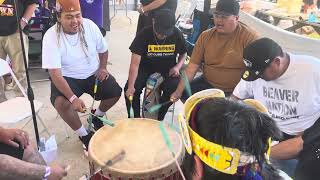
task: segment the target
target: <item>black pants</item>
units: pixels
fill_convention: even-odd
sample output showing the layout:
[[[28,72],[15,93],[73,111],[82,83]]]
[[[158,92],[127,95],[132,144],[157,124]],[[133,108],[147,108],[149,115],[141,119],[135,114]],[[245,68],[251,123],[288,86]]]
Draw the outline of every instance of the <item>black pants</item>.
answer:
[[[204,77],[202,75],[196,78],[190,83],[191,91],[192,94],[196,93],[203,90],[214,88],[210,83],[206,81]],[[185,90],[182,95],[181,100],[183,102],[185,102],[189,97],[186,91],[187,90]],[[226,96],[229,96],[233,93],[231,92],[224,92]]]
[[[140,96],[142,92],[143,89],[145,88],[147,79],[148,79],[151,74],[156,73],[154,72],[145,70],[145,68],[139,68],[138,74],[134,85],[135,89],[135,92],[133,98],[132,105],[134,112],[134,116],[135,118],[139,118],[141,117],[140,112]],[[179,77],[167,77],[163,75],[164,79],[164,80],[160,86],[160,89],[162,92],[159,103],[163,103],[169,101],[171,95],[176,89],[180,79]],[[173,103],[171,103],[164,106],[163,106],[159,109],[158,120],[163,120],[168,109],[171,105]],[[126,105],[128,114],[128,118],[129,116],[130,107],[130,103],[129,99],[125,96]],[[127,82],[124,88],[124,93],[127,91],[128,87],[128,82]]]

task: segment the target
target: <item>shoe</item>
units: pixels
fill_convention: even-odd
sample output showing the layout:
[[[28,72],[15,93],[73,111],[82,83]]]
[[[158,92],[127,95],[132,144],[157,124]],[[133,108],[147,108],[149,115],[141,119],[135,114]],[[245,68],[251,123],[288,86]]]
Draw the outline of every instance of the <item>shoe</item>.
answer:
[[[92,119],[93,127],[95,131],[96,131],[103,127],[104,125],[102,121],[98,119],[98,117],[93,116]]]
[[[81,141],[83,145],[83,148],[87,151],[88,151],[89,143],[94,133],[95,132],[90,131],[89,133],[88,131],[88,135],[80,137],[79,135],[79,138]]]

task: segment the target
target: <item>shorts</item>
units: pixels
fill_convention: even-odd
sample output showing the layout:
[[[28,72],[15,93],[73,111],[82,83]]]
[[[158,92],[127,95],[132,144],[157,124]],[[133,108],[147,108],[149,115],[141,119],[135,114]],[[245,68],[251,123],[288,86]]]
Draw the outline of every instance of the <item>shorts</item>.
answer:
[[[0,154],[4,154],[18,159],[22,160],[24,152],[24,150],[21,146],[21,144],[18,148],[16,147],[11,146],[6,144],[0,143]]]
[[[108,78],[102,81],[99,81],[95,98],[97,100],[104,100],[116,97],[120,97],[122,92],[122,89],[111,74],[110,73]],[[64,77],[74,94],[78,97],[79,97],[84,93],[90,94],[93,98],[94,94],[94,86],[96,77],[93,75],[85,79],[76,79],[68,77]],[[62,96],[65,97],[56,87],[51,81],[51,95],[50,99],[53,106],[55,101],[55,100],[58,96]]]

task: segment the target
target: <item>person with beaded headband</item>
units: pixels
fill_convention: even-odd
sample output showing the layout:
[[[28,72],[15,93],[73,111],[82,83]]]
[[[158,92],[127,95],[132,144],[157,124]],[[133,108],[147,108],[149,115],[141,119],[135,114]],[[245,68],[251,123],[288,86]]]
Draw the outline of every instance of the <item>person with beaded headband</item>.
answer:
[[[99,29],[95,23],[88,19],[82,18],[79,0],[57,0],[57,23],[47,31],[43,38],[42,57],[42,67],[49,70],[51,82],[51,102],[62,118],[77,134],[86,148],[94,132],[87,132],[81,122],[77,112],[84,112],[86,109],[84,102],[78,98],[84,93],[89,94],[97,100],[102,100],[94,115],[103,116],[119,99],[121,95],[122,89],[111,74],[107,71],[108,51],[108,46]],[[92,119],[95,130],[102,127],[103,123],[96,117]],[[97,91],[95,95],[94,86],[98,80]]]
[[[273,119],[266,114],[266,108],[257,101],[251,99],[244,101],[245,103],[236,102],[225,98],[223,91],[216,89],[208,89],[210,90],[201,91],[190,97],[186,102],[184,108],[184,116],[180,114],[179,118],[180,128],[187,151],[182,166],[186,178],[190,180],[205,180],[209,179],[230,180],[267,180],[290,179],[287,175],[282,172],[275,169],[269,162],[268,158],[270,150],[271,137],[280,137],[280,131],[277,127]]]

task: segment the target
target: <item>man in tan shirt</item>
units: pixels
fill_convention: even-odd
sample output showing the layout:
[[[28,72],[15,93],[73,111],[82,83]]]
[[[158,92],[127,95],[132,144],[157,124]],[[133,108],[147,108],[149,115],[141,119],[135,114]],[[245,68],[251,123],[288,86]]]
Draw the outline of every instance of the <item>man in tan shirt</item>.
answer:
[[[239,11],[240,7],[238,2],[235,0],[219,0],[216,5],[216,9],[214,13],[214,21],[215,27],[204,32],[200,35],[193,50],[190,62],[185,70],[187,78],[191,81],[191,88],[192,94],[202,90],[212,88],[217,88],[223,90],[227,96],[230,95],[240,79],[245,67],[242,57],[243,49],[258,37],[255,31],[252,30],[247,26],[239,21]],[[172,100],[177,101],[180,97],[183,101],[188,98],[185,92],[183,94],[184,86],[184,81],[181,80],[177,89],[171,96]],[[198,69],[203,64],[204,64],[203,73],[200,77],[193,79]]]

